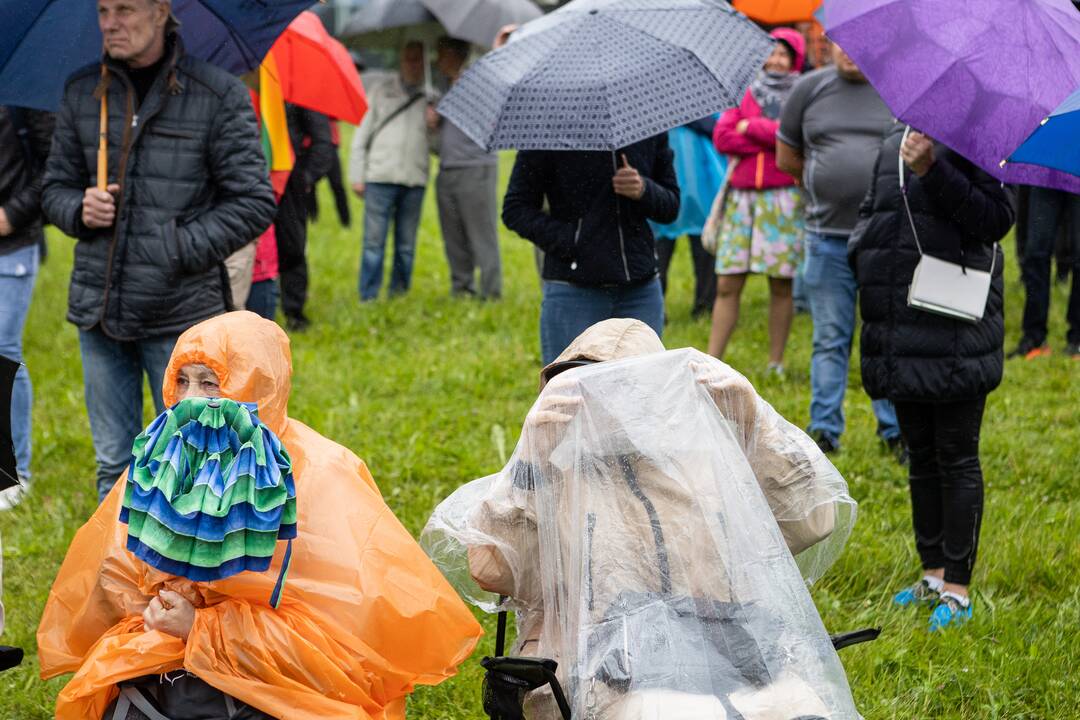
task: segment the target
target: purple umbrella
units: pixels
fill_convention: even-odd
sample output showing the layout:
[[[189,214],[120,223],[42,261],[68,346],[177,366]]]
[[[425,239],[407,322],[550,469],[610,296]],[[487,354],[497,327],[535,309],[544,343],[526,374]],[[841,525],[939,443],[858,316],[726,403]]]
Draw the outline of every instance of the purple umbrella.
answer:
[[[1068,0],[827,0],[827,34],[851,56],[898,118],[953,149],[1004,182],[1036,185],[1080,192],[1080,178],[1050,168],[1004,161],[1080,84],[1080,14]]]

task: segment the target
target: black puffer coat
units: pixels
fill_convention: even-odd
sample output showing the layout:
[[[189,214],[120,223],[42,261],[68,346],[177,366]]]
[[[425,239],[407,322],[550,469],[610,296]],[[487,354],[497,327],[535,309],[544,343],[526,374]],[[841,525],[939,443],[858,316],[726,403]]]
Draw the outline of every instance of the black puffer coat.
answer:
[[[243,84],[225,71],[185,55],[178,37],[169,37],[167,59],[140,107],[123,65],[107,59],[109,119],[109,182],[121,185],[114,227],[92,231],[80,221],[84,189],[95,184],[99,126],[100,64],[77,71],[67,83],[46,171],[42,206],[49,221],[78,239],[69,291],[68,319],[85,330],[98,324],[106,334],[121,341],[176,334],[232,306],[224,258],[259,236],[273,220],[275,205],[250,96]]]
[[[610,151],[525,151],[518,153],[504,201],[501,219],[507,227],[545,251],[543,278],[588,286],[611,285],[631,285],[649,280],[657,274],[655,242],[648,220],[663,224],[672,222],[679,213],[680,194],[666,132],[616,151],[620,167],[625,154],[630,165],[638,170],[644,181],[644,195],[637,201],[615,195],[611,181],[616,172],[615,157]]]
[[[52,115],[43,111],[0,106],[0,205],[12,227],[12,233],[0,239],[0,256],[39,242],[43,236],[40,205],[43,170],[50,146],[54,123]],[[16,112],[21,118],[20,128],[14,122]]]
[[[863,385],[871,398],[918,402],[945,402],[972,399],[987,394],[1000,383],[1003,369],[1003,253],[993,245],[1008,232],[1016,217],[1012,192],[961,156],[940,145],[935,145],[935,164],[922,179],[904,168],[909,200],[923,250],[928,255],[987,271],[992,266],[992,253],[997,252],[989,298],[983,319],[977,325],[907,307],[908,291],[919,256],[899,188],[897,160],[904,126],[899,124],[885,137],[878,159],[873,183],[860,211],[860,221],[849,244],[849,256],[857,278],[862,321],[861,360]]]

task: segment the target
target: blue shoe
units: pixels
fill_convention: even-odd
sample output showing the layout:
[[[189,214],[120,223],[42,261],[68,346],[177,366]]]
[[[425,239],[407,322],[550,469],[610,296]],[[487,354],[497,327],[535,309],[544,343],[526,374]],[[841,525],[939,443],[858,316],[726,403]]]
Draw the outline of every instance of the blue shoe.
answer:
[[[930,617],[929,626],[929,632],[937,632],[945,629],[950,626],[960,626],[972,618],[973,611],[970,599],[966,606],[962,604],[961,598],[950,592],[942,594]]]
[[[928,581],[924,578],[912,586],[902,590],[893,597],[893,604],[902,607],[917,605],[931,604],[939,600],[939,593],[931,587]]]

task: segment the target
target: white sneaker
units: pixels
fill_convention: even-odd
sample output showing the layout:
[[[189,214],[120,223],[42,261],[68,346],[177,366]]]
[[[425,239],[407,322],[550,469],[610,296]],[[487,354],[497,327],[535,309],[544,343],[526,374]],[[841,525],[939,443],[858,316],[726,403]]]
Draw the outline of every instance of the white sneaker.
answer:
[[[0,491],[0,511],[10,510],[20,503],[28,491],[26,486],[22,485],[17,485]]]

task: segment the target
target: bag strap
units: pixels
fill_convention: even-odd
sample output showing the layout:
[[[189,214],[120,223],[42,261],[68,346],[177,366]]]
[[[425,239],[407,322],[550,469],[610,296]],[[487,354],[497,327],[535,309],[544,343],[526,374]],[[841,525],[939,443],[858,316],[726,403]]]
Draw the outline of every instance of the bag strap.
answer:
[[[898,154],[898,173],[901,195],[917,249],[921,258],[925,256],[919,238],[907,194],[907,186],[905,178],[905,167],[902,154],[902,149],[912,130],[911,125],[906,125],[900,144],[900,150]],[[989,272],[992,278],[996,267],[996,260],[998,249],[998,244],[996,241],[992,250],[992,263]],[[966,266],[961,266],[966,275]]]
[[[425,95],[419,92],[410,95],[406,102],[397,108],[387,116],[380,123],[372,132],[368,137],[365,143],[365,154],[369,153],[374,140],[377,135],[389,125],[389,123],[412,106],[416,101]]]

